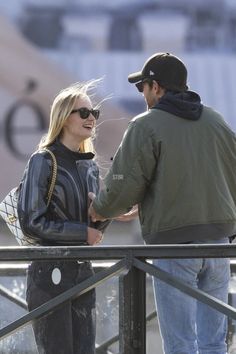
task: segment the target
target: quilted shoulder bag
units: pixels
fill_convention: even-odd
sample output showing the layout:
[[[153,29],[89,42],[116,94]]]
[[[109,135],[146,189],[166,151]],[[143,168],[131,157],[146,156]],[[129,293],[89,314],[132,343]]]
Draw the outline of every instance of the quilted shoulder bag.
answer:
[[[23,246],[28,245],[36,245],[36,242],[25,235],[22,230],[20,224],[17,210],[18,198],[19,194],[20,186],[19,186],[12,189],[2,201],[0,204],[0,214],[6,223],[11,232],[13,233],[18,243]],[[52,160],[52,175],[50,185],[48,190],[47,199],[47,206],[49,206],[55,185],[57,173],[57,161],[55,156],[50,149],[45,148],[44,150],[48,152],[51,156]]]

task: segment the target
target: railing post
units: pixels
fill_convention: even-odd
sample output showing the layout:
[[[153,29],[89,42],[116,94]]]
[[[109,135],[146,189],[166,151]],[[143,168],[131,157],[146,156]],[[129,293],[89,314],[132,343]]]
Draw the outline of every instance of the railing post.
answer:
[[[146,354],[146,273],[136,268],[132,267],[126,275],[121,275],[119,281],[119,354]]]

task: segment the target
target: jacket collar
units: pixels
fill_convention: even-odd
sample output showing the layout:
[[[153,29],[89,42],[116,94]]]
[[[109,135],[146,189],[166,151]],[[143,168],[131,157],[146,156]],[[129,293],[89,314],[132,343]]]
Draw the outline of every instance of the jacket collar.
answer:
[[[56,139],[52,146],[54,146],[58,152],[60,154],[71,159],[76,160],[86,160],[93,159],[95,155],[94,153],[90,152],[82,153],[84,152],[76,152],[71,150],[61,143],[59,139]]]

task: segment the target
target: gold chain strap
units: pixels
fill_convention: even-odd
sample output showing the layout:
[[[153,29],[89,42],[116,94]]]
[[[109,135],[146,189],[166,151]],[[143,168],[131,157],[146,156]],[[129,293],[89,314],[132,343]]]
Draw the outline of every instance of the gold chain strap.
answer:
[[[43,149],[48,152],[51,156],[52,160],[52,176],[50,185],[47,196],[47,207],[48,207],[51,200],[52,195],[55,185],[57,174],[57,161],[55,156],[52,151],[46,148]]]

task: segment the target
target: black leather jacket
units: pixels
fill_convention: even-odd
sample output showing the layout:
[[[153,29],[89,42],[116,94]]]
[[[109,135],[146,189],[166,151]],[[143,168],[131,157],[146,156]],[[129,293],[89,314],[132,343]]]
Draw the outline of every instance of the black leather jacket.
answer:
[[[52,174],[52,159],[49,153],[45,151],[38,151],[31,156],[24,172],[19,195],[18,208],[19,219],[23,232],[33,239],[40,245],[79,245],[87,243],[87,226],[93,227],[103,231],[109,222],[102,222],[92,223],[88,215],[89,200],[88,196],[88,192],[92,192],[98,195],[99,185],[99,173],[97,165],[93,160],[94,153],[79,153],[71,151],[57,140],[56,142],[49,147],[56,157],[58,166],[56,183],[49,206],[47,208],[47,196]]]

